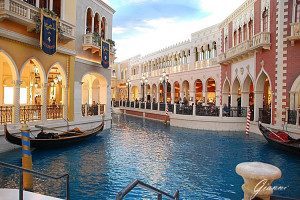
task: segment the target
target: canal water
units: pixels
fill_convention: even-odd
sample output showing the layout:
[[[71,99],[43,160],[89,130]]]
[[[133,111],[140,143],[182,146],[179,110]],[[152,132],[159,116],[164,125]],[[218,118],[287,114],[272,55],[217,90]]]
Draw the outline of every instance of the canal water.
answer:
[[[235,173],[235,168],[238,163],[249,161],[259,161],[272,164],[280,168],[283,174],[281,179],[274,182],[273,186],[281,186],[280,191],[275,191],[276,195],[292,197],[300,200],[300,157],[271,148],[262,137],[254,134],[248,136],[240,132],[220,132],[204,131],[167,127],[161,123],[125,116],[118,117],[114,116],[112,129],[103,132],[93,139],[84,142],[77,146],[45,151],[37,150],[33,151],[33,169],[52,175],[70,173],[71,200],[88,200],[92,199],[109,200],[115,199],[115,195],[134,179],[139,179],[149,184],[173,194],[177,188],[180,192],[180,199],[198,200],[215,199],[242,199],[243,195],[241,188],[243,182],[242,178]],[[65,188],[64,181],[56,181],[40,178],[35,178],[34,190],[49,195],[55,195],[59,197],[64,197]],[[0,187],[18,188],[18,174],[12,170],[6,170],[0,169]],[[0,155],[0,161],[17,165],[21,165],[21,150],[15,150]],[[137,187],[125,199],[156,199],[155,195]]]

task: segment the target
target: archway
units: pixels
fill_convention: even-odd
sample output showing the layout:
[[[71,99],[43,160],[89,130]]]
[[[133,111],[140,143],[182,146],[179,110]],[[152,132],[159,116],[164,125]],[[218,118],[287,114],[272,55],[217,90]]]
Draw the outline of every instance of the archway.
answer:
[[[236,77],[233,83],[231,93],[231,106],[234,107],[239,107],[240,109],[241,105],[241,86],[240,82],[237,77]]]
[[[0,105],[2,108],[0,111],[0,124],[8,123],[12,123],[13,121],[13,109],[17,108],[12,106],[18,101],[19,101],[19,97],[16,98],[15,93],[16,93],[18,89],[15,85],[19,79],[18,70],[15,64],[8,54],[7,54],[3,51],[0,50],[0,101]]]
[[[299,126],[300,124],[300,74],[295,80],[291,88],[290,93],[290,100],[289,98],[290,104],[290,110],[289,108],[287,115],[288,113],[288,123],[291,124],[295,125],[298,123]],[[297,117],[297,112],[298,114],[298,120]]]
[[[146,101],[151,101],[151,87],[148,83],[146,86]]]
[[[135,100],[139,100],[139,91],[137,86],[132,86],[131,90],[132,94],[132,100],[135,101]]]
[[[230,84],[228,80],[229,79],[226,79],[223,86],[222,95],[222,99],[223,107],[227,107],[226,106],[230,107],[231,105],[231,101],[230,88]]]
[[[255,89],[255,115],[255,119],[258,120],[258,119],[264,123],[268,123],[269,124],[271,123],[271,119],[272,97],[272,93],[269,79],[267,75],[266,75],[264,71],[262,71],[257,80]],[[258,117],[256,114],[256,113],[258,113]]]
[[[171,85],[168,81],[167,84],[167,102],[170,103],[171,101],[171,88],[172,90]]]
[[[254,119],[254,87],[253,82],[250,76],[248,74],[244,82],[242,92],[242,97],[241,95],[242,101],[242,107],[247,107],[249,106],[251,113],[251,121],[255,120]]]
[[[105,78],[101,74],[95,73],[90,73],[83,76],[82,81],[83,82],[82,87],[82,112],[83,116],[92,116],[101,114],[105,113],[105,107],[107,104],[107,82]]]
[[[98,35],[100,30],[99,29],[100,19],[100,15],[97,13],[96,12],[94,19],[94,33],[98,33]]]
[[[67,114],[63,111],[66,111],[67,103],[66,79],[66,76],[64,71],[62,67],[58,64],[54,64],[50,69],[47,76],[47,83],[48,87],[47,92],[47,119],[62,119],[64,114]]]
[[[162,83],[160,83],[159,86],[159,102],[164,102],[164,88]]]
[[[195,100],[196,104],[201,103],[201,105],[204,101],[203,94],[203,84],[201,80],[199,79],[198,78],[195,82]]]
[[[23,66],[21,70],[21,74],[20,97],[20,122],[28,121],[41,120],[42,112],[43,98],[47,98],[43,95],[47,95],[43,92],[45,80],[45,76],[44,69],[36,59],[32,58],[27,61]]]
[[[177,104],[181,101],[180,96],[180,86],[179,82],[175,81],[177,82],[174,82],[173,86],[174,88],[174,103],[178,103]]]
[[[216,84],[214,79],[213,78],[209,78],[208,80],[207,78],[206,85],[206,95],[207,99],[206,101],[208,105],[215,105],[216,103]]]
[[[93,29],[92,31],[92,22],[93,12],[91,8],[89,8],[87,9],[86,18],[86,34],[91,33],[92,33]]]
[[[183,81],[182,85],[183,99],[182,99],[184,104],[185,104],[187,105],[190,99],[190,94],[189,83],[186,79],[185,81]]]
[[[152,87],[152,100],[153,102],[157,102],[158,101],[157,96],[157,88],[156,84],[153,84]]]

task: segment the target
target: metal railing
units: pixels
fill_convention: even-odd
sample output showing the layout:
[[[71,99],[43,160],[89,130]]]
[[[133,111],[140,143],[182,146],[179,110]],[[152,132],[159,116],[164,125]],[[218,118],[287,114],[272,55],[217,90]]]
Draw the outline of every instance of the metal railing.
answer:
[[[0,124],[8,123],[12,123],[13,107],[14,106],[0,106]]]
[[[20,106],[20,120],[21,122],[25,122],[32,121],[41,120],[41,111],[42,105],[23,105],[25,106]]]
[[[297,110],[288,110],[288,124],[296,125],[297,121]]]
[[[48,105],[47,108],[47,119],[62,119],[63,117],[63,105]]]
[[[174,195],[171,195],[150,185],[147,184],[139,180],[135,180],[127,186],[121,191],[117,194],[116,199],[117,200],[123,200],[123,198],[137,186],[139,186],[149,191],[151,191],[157,194],[157,200],[162,200],[163,195],[164,196],[169,199],[174,200],[179,200],[179,191],[177,190]]]
[[[66,180],[66,199],[69,200],[70,198],[70,194],[69,189],[70,191],[69,184],[69,174],[64,174],[60,176],[53,176],[47,175],[42,173],[27,169],[17,166],[2,162],[0,162],[0,167],[7,168],[19,171],[19,200],[23,200],[23,191],[24,193],[23,184],[23,172],[24,172],[41,177],[57,180],[65,178]]]
[[[176,108],[176,114],[185,115],[192,115],[193,113],[193,106],[181,105],[177,105]]]
[[[160,110],[161,111],[165,111],[165,105],[167,104],[163,103],[160,103],[159,111]]]
[[[196,115],[199,116],[219,116],[219,107],[213,106],[207,106],[197,105],[196,108]]]
[[[247,108],[245,107],[226,107],[228,108],[223,108],[223,116],[228,117],[246,117],[247,115]]]
[[[259,108],[259,121],[261,121],[263,123],[267,124],[271,124],[271,109],[261,108]]]

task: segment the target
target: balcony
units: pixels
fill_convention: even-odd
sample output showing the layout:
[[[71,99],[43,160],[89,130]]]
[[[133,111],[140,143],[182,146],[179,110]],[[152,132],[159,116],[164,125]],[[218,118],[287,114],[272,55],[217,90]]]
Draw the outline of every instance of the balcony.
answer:
[[[38,8],[27,3],[21,0],[0,0],[0,21],[7,19],[23,25],[27,27],[27,31],[32,31],[35,29],[36,25],[35,18],[36,16],[40,16],[40,8]],[[75,40],[75,26],[69,23],[62,20],[60,20],[60,30],[61,28],[60,37],[60,41],[63,42],[68,42],[74,40]]]
[[[84,38],[83,46],[83,50],[87,50],[91,49],[91,50],[93,54],[97,52],[99,52],[99,56],[100,55],[101,49],[101,39],[97,36],[92,33],[88,33],[83,36]]]
[[[195,63],[195,69],[200,69],[209,67],[214,66],[218,64],[217,59],[218,58],[210,58],[212,59],[197,61]]]
[[[228,64],[239,60],[252,54],[256,51],[260,49],[265,49],[269,50],[271,45],[270,40],[270,33],[266,32],[262,32],[258,34],[257,34],[250,40],[245,41],[231,48],[225,53],[220,54],[219,57],[219,63],[224,64]]]
[[[288,38],[292,43],[292,45],[294,45],[294,41],[296,40],[300,40],[300,22],[296,22],[298,23],[293,23],[289,24],[291,25],[291,36],[288,37]]]

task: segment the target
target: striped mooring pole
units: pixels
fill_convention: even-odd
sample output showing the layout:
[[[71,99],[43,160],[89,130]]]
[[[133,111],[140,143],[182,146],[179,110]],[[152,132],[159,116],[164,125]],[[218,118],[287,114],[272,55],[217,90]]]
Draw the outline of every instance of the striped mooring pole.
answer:
[[[22,128],[20,129],[21,133],[22,145],[22,167],[26,169],[32,170],[32,157],[30,147],[30,130],[27,124],[22,124]],[[31,174],[24,172],[23,173],[23,186],[25,190],[27,190],[32,191],[33,187],[33,179],[32,174]]]
[[[169,123],[168,122],[168,105],[166,102],[165,107],[165,116],[166,114],[165,119],[165,124]]]
[[[249,135],[250,126],[250,122],[251,112],[250,108],[248,107],[247,117],[246,130],[246,134]]]

